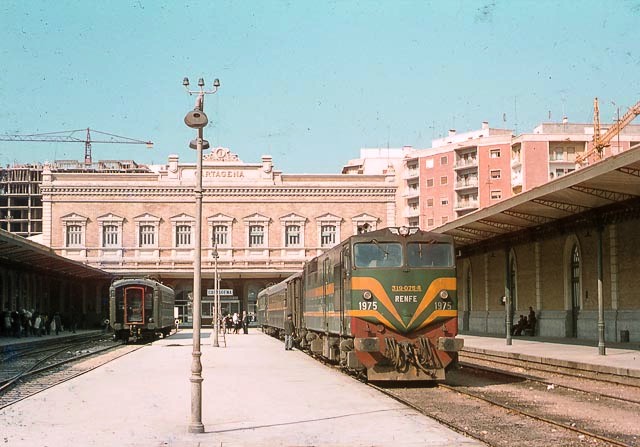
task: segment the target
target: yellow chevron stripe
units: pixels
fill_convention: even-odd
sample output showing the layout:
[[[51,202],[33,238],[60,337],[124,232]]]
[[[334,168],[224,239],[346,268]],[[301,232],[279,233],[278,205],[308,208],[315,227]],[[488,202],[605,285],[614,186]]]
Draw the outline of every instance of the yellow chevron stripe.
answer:
[[[457,317],[457,310],[441,310],[439,311],[434,311],[429,317],[418,326],[415,330],[418,330],[426,326],[434,321],[439,318],[448,318]]]
[[[361,290],[370,290],[376,297],[398,321],[404,328],[408,327],[403,323],[403,321],[381,283],[376,279],[369,277],[352,277],[352,289]],[[393,325],[389,326],[393,328]]]
[[[408,326],[410,326],[419,316],[433,301],[435,299],[438,292],[443,289],[452,290],[456,289],[456,277],[450,277],[448,278],[437,278],[432,281],[424,295]],[[424,321],[421,325],[421,328],[424,324]]]
[[[378,321],[386,325],[387,327],[391,328],[395,327],[388,320],[377,311],[369,310],[352,310],[346,312],[348,316],[360,318],[365,317],[369,317],[378,319]]]

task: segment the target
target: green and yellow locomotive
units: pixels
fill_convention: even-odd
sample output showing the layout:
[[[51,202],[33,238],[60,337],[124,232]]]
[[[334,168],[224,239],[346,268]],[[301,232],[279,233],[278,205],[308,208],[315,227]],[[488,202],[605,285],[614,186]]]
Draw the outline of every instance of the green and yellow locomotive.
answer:
[[[293,313],[298,329],[298,341],[301,347],[351,369],[365,372],[369,380],[444,380],[446,367],[456,360],[457,352],[462,348],[462,340],[457,338],[457,310],[456,273],[453,240],[448,236],[403,227],[384,229],[352,236],[328,251],[306,263],[303,272],[261,292],[259,296],[259,314],[268,315],[269,296],[279,296],[278,312]],[[280,328],[265,321],[260,321],[270,333],[277,332]]]

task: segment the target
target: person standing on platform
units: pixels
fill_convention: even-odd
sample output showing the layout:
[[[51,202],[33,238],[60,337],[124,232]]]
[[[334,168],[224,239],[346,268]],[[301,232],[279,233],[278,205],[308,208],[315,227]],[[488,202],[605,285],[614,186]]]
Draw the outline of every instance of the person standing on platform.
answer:
[[[59,333],[62,329],[62,323],[61,318],[59,312],[55,312],[53,319],[53,323],[55,324],[55,334],[58,335],[59,335]]]
[[[243,333],[248,335],[249,317],[246,311],[243,311],[242,322]]]
[[[284,323],[285,339],[285,350],[293,350],[293,339],[295,335],[295,327],[294,323],[292,319],[292,315],[293,314],[289,313]]]

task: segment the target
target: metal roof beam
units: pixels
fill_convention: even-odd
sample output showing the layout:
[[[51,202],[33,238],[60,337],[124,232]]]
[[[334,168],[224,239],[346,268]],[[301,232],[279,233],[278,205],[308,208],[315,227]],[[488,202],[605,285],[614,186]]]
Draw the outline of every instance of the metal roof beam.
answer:
[[[629,167],[621,167],[616,170],[622,173],[638,177],[640,177],[640,169],[637,169]]]
[[[628,200],[638,196],[629,194],[607,190],[596,188],[592,188],[586,187],[579,185],[575,185],[569,188],[577,191],[614,202]]]
[[[531,202],[566,212],[570,214],[575,214],[587,211],[592,208],[576,204],[556,201],[544,199],[537,198],[531,200]]]
[[[501,213],[508,216],[518,218],[534,224],[544,224],[549,222],[553,220],[553,219],[543,216],[509,210],[505,210]]]
[[[484,230],[480,230],[468,227],[460,227],[455,230],[462,231],[472,234],[472,235],[477,236],[481,239],[485,239],[493,237],[501,233]]]
[[[525,226],[518,225],[501,222],[494,221],[487,219],[482,219],[477,222],[502,230],[509,232],[516,231],[525,228]]]

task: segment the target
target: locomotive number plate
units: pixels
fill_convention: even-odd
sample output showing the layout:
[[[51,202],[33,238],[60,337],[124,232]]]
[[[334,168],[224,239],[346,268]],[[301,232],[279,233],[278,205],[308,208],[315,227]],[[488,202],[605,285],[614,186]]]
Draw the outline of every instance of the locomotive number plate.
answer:
[[[378,306],[377,307],[377,302],[373,301],[361,301],[357,304],[359,304],[359,310],[377,310]]]
[[[438,310],[450,310],[452,309],[452,305],[450,302],[446,302],[438,301],[439,302],[435,302],[435,309]]]

